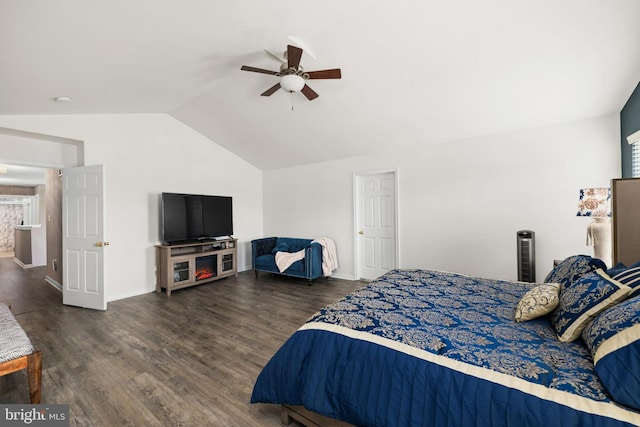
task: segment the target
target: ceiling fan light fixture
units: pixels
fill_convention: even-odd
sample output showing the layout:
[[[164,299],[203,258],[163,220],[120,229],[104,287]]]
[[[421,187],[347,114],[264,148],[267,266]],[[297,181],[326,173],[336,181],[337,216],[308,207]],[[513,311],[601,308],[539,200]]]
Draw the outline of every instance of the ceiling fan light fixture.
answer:
[[[282,76],[280,82],[280,86],[286,91],[291,93],[293,92],[297,92],[301,91],[305,84],[305,80],[301,76],[292,74]]]
[[[264,96],[270,96],[281,88],[285,91],[291,94],[293,103],[293,93],[301,92],[310,102],[320,96],[310,87],[306,83],[307,80],[324,79],[341,79],[341,70],[338,68],[313,71],[305,71],[300,64],[300,60],[304,50],[292,45],[287,45],[287,60],[282,62],[279,72],[245,65],[241,65],[241,70],[271,75],[279,77],[279,82],[259,95]]]

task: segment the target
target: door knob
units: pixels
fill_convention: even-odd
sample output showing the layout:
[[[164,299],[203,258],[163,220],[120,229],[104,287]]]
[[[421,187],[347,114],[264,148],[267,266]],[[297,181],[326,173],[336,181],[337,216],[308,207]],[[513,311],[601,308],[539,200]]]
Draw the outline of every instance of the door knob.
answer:
[[[99,242],[95,243],[96,248],[97,247],[101,247],[110,245],[110,242],[106,241],[104,242]]]
[[[362,231],[361,229],[358,233],[359,235],[363,235],[364,233],[363,229]]]

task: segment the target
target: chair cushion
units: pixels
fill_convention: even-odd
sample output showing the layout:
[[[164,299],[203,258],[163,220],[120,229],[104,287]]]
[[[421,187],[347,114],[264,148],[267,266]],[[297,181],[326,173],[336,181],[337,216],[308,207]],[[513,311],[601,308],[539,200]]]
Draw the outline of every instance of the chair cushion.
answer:
[[[275,262],[275,255],[271,254],[268,254],[259,256],[255,260],[255,267],[258,269],[274,270],[277,271],[277,268]]]
[[[0,303],[0,363],[1,363],[34,353],[34,349],[28,337],[7,306]]]
[[[282,244],[286,244],[288,247],[287,252],[297,252],[308,247],[312,241],[311,239],[295,238],[290,238],[278,237],[276,241],[276,246]]]
[[[305,270],[305,261],[303,260],[298,260],[289,266],[285,271],[287,273],[293,273],[304,274]]]
[[[268,271],[279,273],[279,271],[275,262],[275,255],[271,254],[268,254],[257,257],[255,261],[255,268],[259,270]],[[300,260],[293,263],[285,272],[292,273],[292,272],[305,273],[305,265],[304,260]]]
[[[286,242],[282,241],[277,243],[276,244],[271,252],[273,253],[271,254],[275,254],[278,252],[289,252],[289,246]]]

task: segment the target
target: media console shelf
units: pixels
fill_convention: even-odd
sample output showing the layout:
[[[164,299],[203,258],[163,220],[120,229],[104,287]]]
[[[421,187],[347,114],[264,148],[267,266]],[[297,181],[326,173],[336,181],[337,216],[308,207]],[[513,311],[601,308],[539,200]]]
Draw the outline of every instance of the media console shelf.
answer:
[[[156,292],[160,293],[164,287],[168,296],[175,290],[209,282],[233,275],[237,275],[237,239],[230,239],[173,245],[156,245]]]

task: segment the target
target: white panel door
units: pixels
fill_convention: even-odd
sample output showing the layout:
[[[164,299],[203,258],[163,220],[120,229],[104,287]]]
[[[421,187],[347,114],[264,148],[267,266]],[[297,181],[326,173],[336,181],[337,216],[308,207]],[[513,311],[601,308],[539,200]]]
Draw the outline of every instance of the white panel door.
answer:
[[[356,176],[356,201],[356,235],[357,264],[356,268],[358,279],[372,280],[397,267],[397,241],[396,218],[396,175],[394,171],[387,173]]]
[[[103,165],[92,166],[64,169],[62,194],[63,206],[63,304],[101,310],[107,310],[104,286],[104,249],[108,242],[104,242],[104,215],[103,211],[104,197]]]

